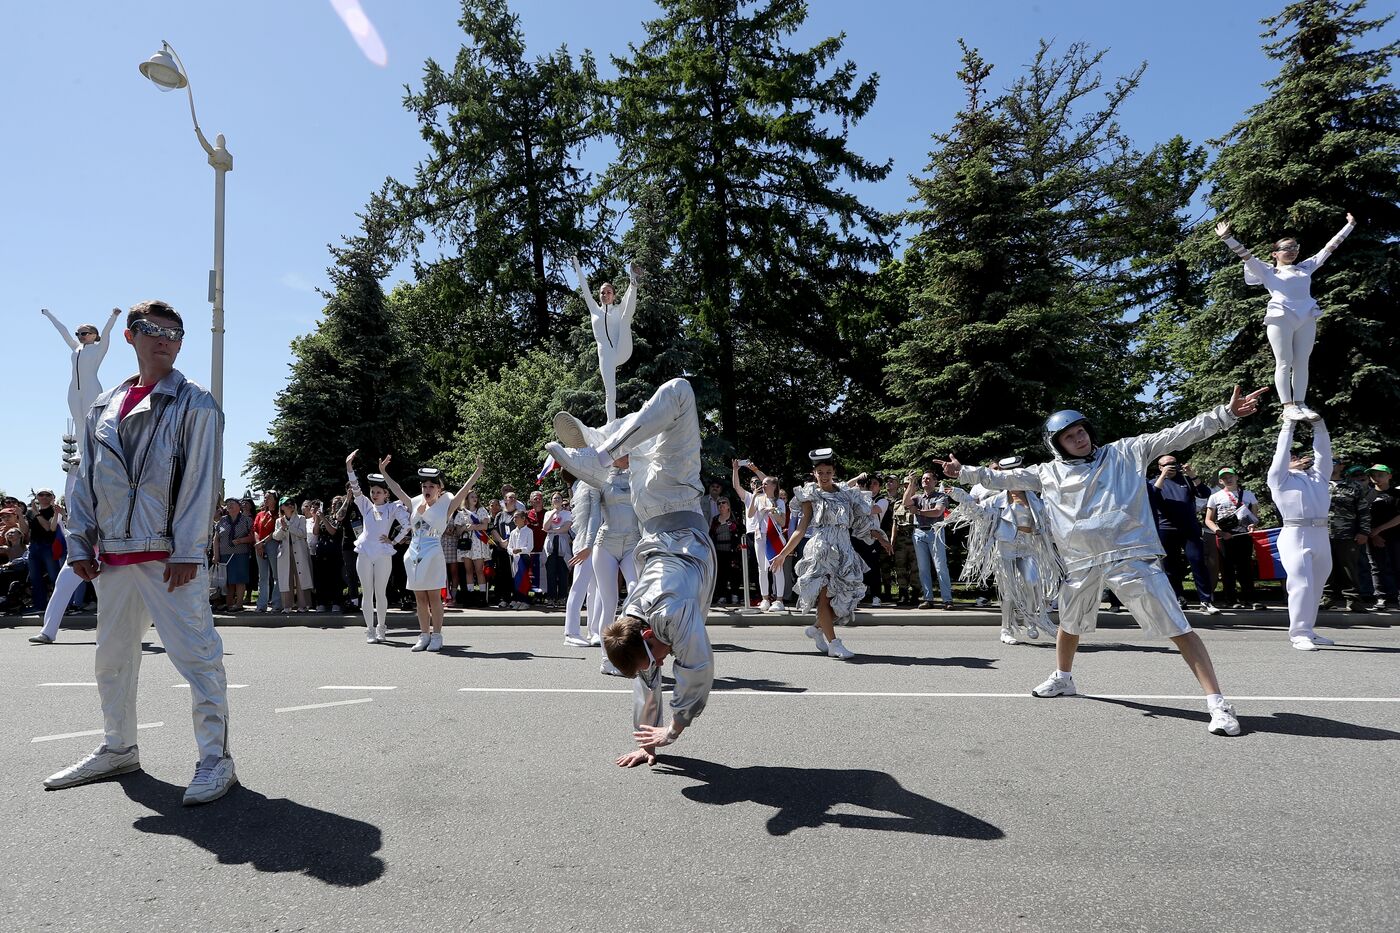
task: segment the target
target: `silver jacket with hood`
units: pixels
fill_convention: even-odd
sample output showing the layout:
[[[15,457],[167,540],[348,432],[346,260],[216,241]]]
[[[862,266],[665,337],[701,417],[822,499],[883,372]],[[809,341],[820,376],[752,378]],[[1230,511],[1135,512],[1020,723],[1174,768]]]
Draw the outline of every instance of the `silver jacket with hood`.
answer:
[[[963,466],[958,479],[965,483],[978,483],[993,489],[1029,490],[1041,493],[1055,542],[1068,574],[1123,560],[1162,557],[1165,553],[1158,535],[1144,480],[1147,465],[1166,453],[1198,443],[1233,426],[1238,419],[1223,404],[1213,410],[1162,431],[1119,440],[1095,449],[1087,458],[1071,459],[1058,452],[1052,461],[1033,466],[1007,470]]]
[[[98,397],[87,414],[80,442],[82,466],[68,510],[67,532],[70,560],[91,560],[104,555],[167,551],[171,563],[204,563],[209,542],[222,450],[223,414],[210,393],[172,369],[124,419],[118,419],[127,388],[137,383],[134,376]]]

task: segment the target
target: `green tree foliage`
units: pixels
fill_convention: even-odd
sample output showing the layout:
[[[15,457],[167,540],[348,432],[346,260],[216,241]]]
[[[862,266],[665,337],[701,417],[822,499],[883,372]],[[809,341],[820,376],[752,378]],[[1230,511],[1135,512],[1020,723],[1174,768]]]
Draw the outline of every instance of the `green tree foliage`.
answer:
[[[528,61],[519,20],[504,0],[463,0],[460,25],[467,37],[450,72],[431,59],[425,64],[422,91],[407,94],[404,105],[416,115],[432,154],[417,167],[414,184],[394,186],[404,235],[415,250],[431,230],[469,291],[489,294],[519,328],[525,346],[547,345],[554,334],[561,305],[572,291],[558,273],[576,253],[597,239],[583,224],[590,177],[574,164],[582,147],[597,134],[598,86],[593,59],[586,51],[576,64],[566,48]]]
[[[1133,326],[1125,321],[1131,245],[1105,218],[1125,213],[1113,192],[1143,170],[1144,158],[1131,150],[1114,117],[1141,77],[1141,67],[1105,90],[1098,69],[1103,54],[1076,43],[1059,57],[1043,42],[1033,62],[1004,95],[990,97],[986,86],[993,67],[965,45],[959,77],[968,99],[950,131],[935,135],[926,177],[913,179],[916,207],[899,218],[915,230],[902,263],[882,270],[888,288],[905,292],[909,308],[884,370],[894,403],[882,414],[894,430],[889,456],[912,465],[955,451],[971,456],[1037,451],[1039,427],[1047,412],[1069,406],[1087,411],[1107,435],[1134,425],[1142,377],[1129,352]],[[1090,100],[1103,89],[1103,101]]]
[[[788,0],[660,0],[661,16],[645,24],[646,40],[615,61],[620,76],[607,88],[615,101],[619,158],[606,177],[604,191],[615,197],[634,200],[641,189],[658,192],[679,254],[686,256],[692,287],[687,315],[707,344],[701,372],[718,390],[718,423],[728,441],[783,428],[739,417],[744,387],[736,378],[742,346],[760,343],[802,347],[844,378],[878,387],[878,374],[862,368],[841,351],[836,322],[826,313],[830,291],[868,278],[867,265],[887,256],[888,222],[840,185],[844,179],[863,183],[885,178],[892,163],[868,161],[848,148],[847,127],[865,116],[876,97],[876,76],[859,80],[854,62],[834,63],[845,37],[830,37],[805,50],[793,50],[784,43],[806,20],[807,3]],[[818,393],[808,392],[803,404],[820,404]]]
[[[1267,262],[1273,241],[1286,235],[1297,236],[1307,257],[1338,231],[1350,210],[1360,226],[1312,280],[1312,293],[1321,309],[1306,401],[1327,417],[1338,452],[1350,457],[1394,456],[1400,449],[1400,340],[1395,325],[1400,269],[1400,98],[1389,77],[1400,42],[1367,49],[1363,40],[1390,20],[1362,18],[1362,2],[1309,1],[1292,3],[1265,22],[1265,52],[1279,63],[1280,71],[1266,86],[1268,93],[1218,144],[1223,146],[1209,173],[1209,204],[1231,222],[1238,240]],[[1212,271],[1207,288],[1208,302],[1193,314],[1172,345],[1180,393],[1187,408],[1199,409],[1222,400],[1232,385],[1273,386],[1273,360],[1262,321],[1268,294],[1244,283],[1239,264],[1205,224],[1194,242],[1198,261]],[[1274,419],[1260,416],[1205,447],[1213,460],[1240,465],[1246,474],[1262,475],[1271,456],[1277,429]],[[1277,400],[1270,395],[1266,412],[1277,412]]]
[[[384,218],[383,201],[377,197],[362,218],[362,232],[332,251],[335,262],[328,270],[331,286],[321,320],[314,332],[293,341],[289,383],[276,397],[277,414],[270,428],[271,439],[252,443],[246,469],[258,488],[274,488],[297,496],[324,496],[344,486],[344,458],[351,449],[359,448],[366,464],[392,451],[399,469],[414,467],[414,433],[426,398],[421,376],[385,312],[385,297],[380,283],[388,271],[384,245],[390,229]]]

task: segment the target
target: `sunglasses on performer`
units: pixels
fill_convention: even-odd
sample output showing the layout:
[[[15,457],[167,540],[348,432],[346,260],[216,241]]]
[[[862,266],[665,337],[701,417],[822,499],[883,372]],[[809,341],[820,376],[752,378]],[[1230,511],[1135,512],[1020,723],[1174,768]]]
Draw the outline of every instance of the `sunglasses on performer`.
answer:
[[[169,328],[163,327],[145,319],[138,319],[129,326],[132,331],[154,338],[162,338],[174,342],[182,341],[186,331],[180,327]]]
[[[98,331],[85,330],[75,331],[75,337],[80,337],[88,335],[97,336]]]

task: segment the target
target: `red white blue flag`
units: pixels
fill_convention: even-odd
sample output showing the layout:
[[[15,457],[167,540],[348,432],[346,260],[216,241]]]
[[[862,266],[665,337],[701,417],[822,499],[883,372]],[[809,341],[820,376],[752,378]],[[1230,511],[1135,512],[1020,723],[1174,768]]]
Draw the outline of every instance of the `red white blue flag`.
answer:
[[[541,485],[547,476],[556,469],[558,469],[558,464],[552,454],[547,456],[542,468],[535,481],[536,485]]]
[[[515,555],[514,581],[516,593],[524,595],[529,594],[531,587],[531,566],[533,562],[530,555],[526,554]]]
[[[765,520],[765,530],[764,534],[767,559],[772,561],[786,544],[787,539],[774,520],[770,512]]]
[[[1282,564],[1278,548],[1278,536],[1281,529],[1280,528],[1257,530],[1250,533],[1255,552],[1259,580],[1286,580],[1286,573]]]

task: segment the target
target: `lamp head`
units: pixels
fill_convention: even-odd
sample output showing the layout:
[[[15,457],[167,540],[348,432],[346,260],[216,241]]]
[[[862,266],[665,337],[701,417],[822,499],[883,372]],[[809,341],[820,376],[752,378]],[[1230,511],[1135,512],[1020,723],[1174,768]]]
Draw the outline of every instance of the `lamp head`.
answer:
[[[162,48],[139,66],[139,71],[163,92],[185,88],[188,83],[187,77],[172,56],[168,45],[163,44]]]

